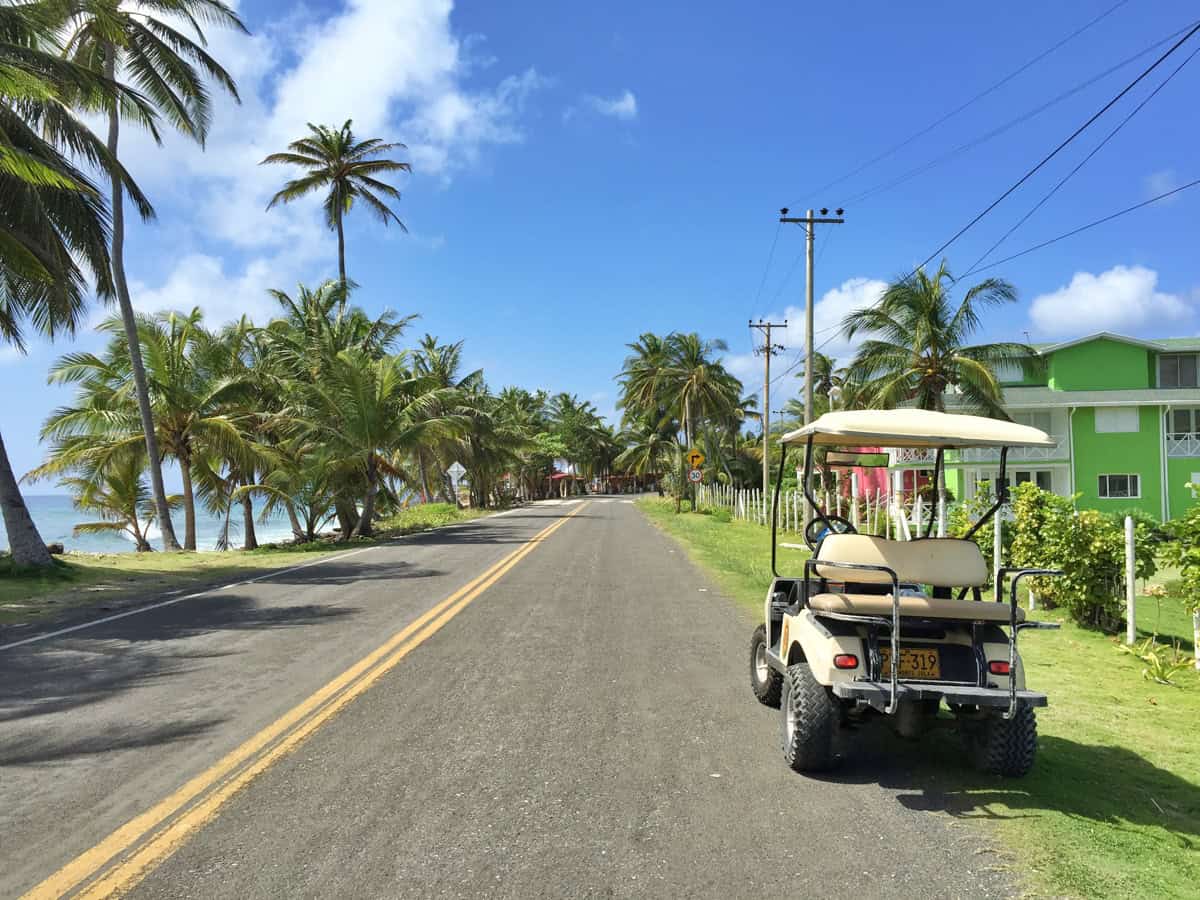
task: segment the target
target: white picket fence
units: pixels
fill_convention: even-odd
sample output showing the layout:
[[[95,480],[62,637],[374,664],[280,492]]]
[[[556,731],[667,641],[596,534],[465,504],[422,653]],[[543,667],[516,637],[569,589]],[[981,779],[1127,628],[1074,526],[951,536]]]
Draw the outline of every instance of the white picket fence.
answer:
[[[848,498],[837,492],[825,491],[819,498],[828,512],[849,519],[861,533],[877,532],[885,536],[908,536],[910,529],[909,517],[912,513],[889,504],[889,496],[882,491],[869,492],[862,498]],[[697,502],[701,507],[708,506],[729,509],[734,519],[770,525],[774,495],[764,496],[762,489],[736,489],[731,486],[716,484],[702,484],[697,487]],[[802,533],[804,525],[804,498],[798,489],[783,491],[780,495],[779,530],[786,532]]]

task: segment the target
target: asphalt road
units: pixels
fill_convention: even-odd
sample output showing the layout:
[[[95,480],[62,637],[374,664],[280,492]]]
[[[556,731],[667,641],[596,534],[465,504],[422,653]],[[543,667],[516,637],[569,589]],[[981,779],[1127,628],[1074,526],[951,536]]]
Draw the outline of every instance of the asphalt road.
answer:
[[[797,896],[870,897],[917,893],[920,897],[1008,896],[1013,888],[976,830],[925,810],[928,790],[906,777],[905,761],[870,753],[836,777],[810,779],[789,772],[778,749],[778,714],[754,702],[746,681],[746,655],[751,623],[630,502],[601,497],[584,503],[545,504],[365,551],[0,652],[0,897],[127,893],[135,897],[750,897],[778,891]]]

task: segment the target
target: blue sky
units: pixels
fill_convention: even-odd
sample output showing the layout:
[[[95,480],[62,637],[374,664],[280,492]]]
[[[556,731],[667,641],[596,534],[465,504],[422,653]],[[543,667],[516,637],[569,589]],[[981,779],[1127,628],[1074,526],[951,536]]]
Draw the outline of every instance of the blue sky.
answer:
[[[206,153],[174,137],[161,150],[134,136],[122,155],[158,206],[159,222],[131,228],[128,264],[139,308],[206,308],[213,324],[246,311],[263,320],[272,310],[264,289],[318,281],[335,273],[335,244],[312,205],[264,212],[265,201],[287,173],[255,163],[303,132],[304,123],[355,120],[356,132],[406,142],[415,173],[401,182],[407,237],[355,211],[348,223],[348,266],[362,306],[422,314],[412,333],[465,341],[468,364],[484,368],[491,383],[573,391],[611,415],[625,344],[643,331],[695,330],[730,342],[729,364],[756,390],[760,361],[750,356],[749,317],[802,319],[802,232],[776,226],[778,207],[845,206],[847,223],[819,237],[817,328],[828,326],[926,256],[1118,91],[1163,49],[1143,56],[1025,122],[918,176],[863,200],[856,197],[993,130],[1167,37],[1197,16],[1191,3],[1131,0],[1040,63],[893,156],[817,195],[814,191],[928,125],[1115,4],[1117,0],[992,4],[942,2],[815,4],[477,2],[452,4],[446,0],[240,0],[252,37],[211,34],[212,51],[236,74],[245,103],[221,102]],[[1110,329],[1146,336],[1191,335],[1199,329],[1198,189],[993,270],[1019,289],[1021,306],[988,317],[984,337],[1044,339]],[[1200,122],[1194,115],[1200,79],[1199,60],[1188,66],[996,254],[998,258],[1195,178]],[[0,427],[18,473],[41,462],[36,430],[47,411],[70,394],[44,384],[47,367],[68,345],[33,345],[28,358],[0,349]],[[961,273],[1152,89],[1156,76],[947,252],[952,268]],[[801,349],[799,327],[785,335],[784,365]],[[785,377],[772,396],[776,407],[799,385]],[[827,348],[846,359],[850,350],[837,339]],[[100,343],[85,329],[76,347]]]

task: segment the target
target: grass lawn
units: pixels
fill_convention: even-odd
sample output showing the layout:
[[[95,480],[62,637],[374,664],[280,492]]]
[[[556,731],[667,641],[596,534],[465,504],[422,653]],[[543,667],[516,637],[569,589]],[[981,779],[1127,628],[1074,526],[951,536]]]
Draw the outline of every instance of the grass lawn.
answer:
[[[1196,898],[1200,884],[1200,677],[1191,669],[1178,676],[1178,688],[1143,680],[1140,661],[1117,651],[1117,640],[1064,622],[1061,632],[1026,632],[1021,644],[1031,687],[1049,693],[1051,707],[1039,711],[1040,752],[1034,771],[1025,779],[1011,780],[978,775],[964,765],[953,734],[936,734],[917,744],[889,742],[904,758],[907,786],[919,792],[901,800],[980,824],[1014,852],[1014,874],[1043,896]],[[761,526],[741,522],[721,523],[706,515],[674,515],[670,503],[646,499],[638,504],[653,522],[680,541],[728,594],[758,617],[769,580],[769,532]],[[1140,598],[1138,612],[1139,630],[1173,640],[1191,652],[1191,622],[1178,600],[1147,598]],[[807,551],[787,550],[780,554],[780,572],[799,574]],[[1059,620],[1054,611],[1035,613],[1036,618]]]
[[[299,565],[321,556],[483,516],[485,511],[457,508],[449,504],[428,504],[411,507],[378,523],[378,537],[344,543],[322,541],[301,545],[265,545],[254,551],[176,553],[63,554],[52,571],[14,570],[7,555],[0,555],[0,625],[31,622],[50,617],[81,606],[107,606],[132,594],[201,586],[276,569]]]

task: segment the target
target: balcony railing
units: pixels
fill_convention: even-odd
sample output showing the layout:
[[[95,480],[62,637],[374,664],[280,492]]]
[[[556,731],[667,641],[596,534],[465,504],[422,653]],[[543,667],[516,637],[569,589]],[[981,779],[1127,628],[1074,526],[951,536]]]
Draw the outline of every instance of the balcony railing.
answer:
[[[1065,447],[1066,441],[1055,436],[1056,443],[1050,447],[1035,447],[1015,448],[1009,449],[1008,458],[1010,462],[1019,461],[1040,461],[1065,458],[1067,454]],[[999,448],[968,448],[960,452],[960,459],[964,462],[998,462],[1000,452]]]
[[[1040,461],[1065,458],[1067,454],[1065,438],[1056,438],[1055,446],[1048,447],[1014,448],[1009,450],[1008,458],[1010,462],[1031,461]],[[892,448],[892,466],[932,466],[935,461],[935,451],[921,448]],[[970,448],[958,451],[958,458],[961,462],[972,463],[993,463],[999,460],[999,448],[988,448]],[[1200,436],[1196,436],[1194,446],[1200,447]],[[1180,453],[1175,455],[1200,455],[1200,451],[1194,454]]]
[[[1200,457],[1200,434],[1173,434],[1167,436],[1166,445],[1167,457]]]

